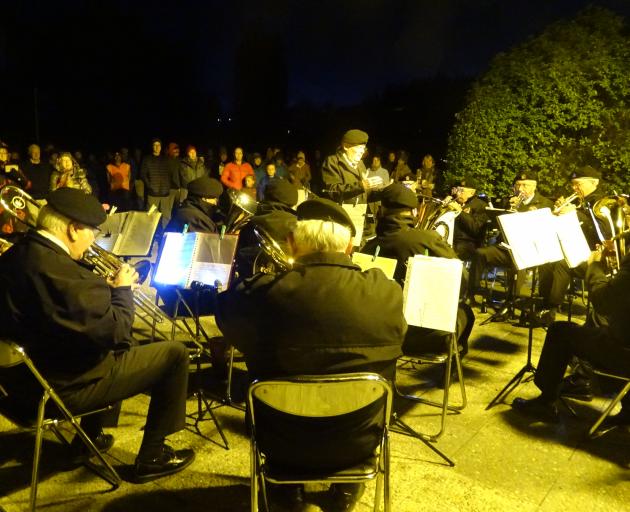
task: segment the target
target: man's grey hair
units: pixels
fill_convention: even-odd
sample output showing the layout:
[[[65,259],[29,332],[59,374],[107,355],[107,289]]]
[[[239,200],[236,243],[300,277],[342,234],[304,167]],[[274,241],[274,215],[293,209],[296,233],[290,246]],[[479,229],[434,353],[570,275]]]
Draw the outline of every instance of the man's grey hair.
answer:
[[[326,252],[345,252],[351,239],[351,233],[350,229],[337,223],[331,221],[315,220],[304,220],[298,221],[293,233],[293,239],[296,246],[301,253]]]
[[[50,232],[64,232],[67,228],[73,221],[55,210],[50,205],[44,205],[40,210],[37,219],[37,228]]]

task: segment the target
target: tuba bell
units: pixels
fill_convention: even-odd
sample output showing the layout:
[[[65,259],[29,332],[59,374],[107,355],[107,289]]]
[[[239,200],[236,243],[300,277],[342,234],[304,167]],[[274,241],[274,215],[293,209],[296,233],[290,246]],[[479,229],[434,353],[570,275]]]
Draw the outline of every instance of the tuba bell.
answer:
[[[617,269],[621,260],[626,254],[626,246],[625,237],[619,235],[627,230],[627,222],[629,209],[625,196],[614,195],[616,196],[605,196],[594,203],[592,207],[593,214],[598,218],[607,222],[610,229],[613,248],[617,262]]]
[[[228,196],[230,200],[230,205],[224,225],[227,233],[234,234],[238,233],[243,226],[256,214],[258,202],[247,193],[233,189],[228,189]]]
[[[265,229],[260,226],[254,226],[253,231],[261,250],[256,257],[253,264],[253,274],[260,273],[276,273],[280,271],[286,271],[291,269],[293,265],[293,260],[285,252],[277,241],[273,239]]]

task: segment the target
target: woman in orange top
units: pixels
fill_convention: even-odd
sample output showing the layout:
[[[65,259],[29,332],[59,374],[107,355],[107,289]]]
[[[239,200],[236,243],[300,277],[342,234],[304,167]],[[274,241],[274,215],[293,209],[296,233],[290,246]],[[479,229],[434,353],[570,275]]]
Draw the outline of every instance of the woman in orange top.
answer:
[[[117,151],[114,155],[113,160],[106,167],[108,175],[108,180],[110,188],[109,199],[110,203],[118,208],[119,211],[126,211],[131,209],[131,194],[130,189],[131,169],[129,164],[122,161],[122,157],[121,153]]]

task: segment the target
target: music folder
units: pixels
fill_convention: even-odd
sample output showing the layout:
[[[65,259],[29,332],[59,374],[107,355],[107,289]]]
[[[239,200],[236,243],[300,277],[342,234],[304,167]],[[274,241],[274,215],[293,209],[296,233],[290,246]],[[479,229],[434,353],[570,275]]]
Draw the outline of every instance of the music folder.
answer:
[[[223,289],[227,288],[232,272],[232,268],[238,240],[238,236],[228,234],[223,236],[213,233],[200,233],[196,232],[182,233],[164,233],[160,254],[158,258],[157,267],[153,280],[154,285],[171,285],[188,290],[193,282],[197,282]]]
[[[376,256],[369,254],[357,252],[352,253],[352,262],[359,266],[363,272],[372,268],[378,268],[383,271],[388,279],[393,281],[397,263],[397,259]]]
[[[130,211],[108,215],[106,220],[100,227],[101,232],[94,241],[100,247],[118,256],[145,256],[150,253],[153,239],[161,218],[161,213],[157,211],[153,212]]]

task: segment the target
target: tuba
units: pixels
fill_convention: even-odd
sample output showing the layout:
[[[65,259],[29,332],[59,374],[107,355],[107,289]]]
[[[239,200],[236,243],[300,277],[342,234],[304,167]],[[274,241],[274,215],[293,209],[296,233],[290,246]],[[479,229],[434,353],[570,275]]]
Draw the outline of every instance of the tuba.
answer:
[[[230,201],[230,205],[224,225],[227,233],[235,234],[239,232],[242,227],[256,214],[258,202],[247,193],[233,189],[229,189],[228,194]]]
[[[433,230],[439,233],[442,239],[451,245],[453,236],[455,218],[459,215],[459,212],[453,211],[448,205],[454,200],[450,196],[443,200],[427,196],[423,196],[423,201],[418,207],[417,221],[415,227],[419,229],[429,230]]]
[[[285,252],[276,240],[273,239],[266,230],[259,226],[254,226],[253,231],[261,250],[256,257],[253,264],[253,274],[260,273],[276,273],[282,271],[286,271],[291,269],[293,265],[293,260]]]
[[[614,264],[610,266],[618,270],[621,260],[626,254],[626,248],[625,237],[620,235],[627,230],[627,222],[629,210],[626,197],[622,196],[606,196],[596,201],[592,207],[592,211],[595,217],[605,221],[609,226],[611,234],[611,240],[606,242],[607,247],[614,256]]]
[[[27,193],[18,187],[11,185],[6,185],[0,189],[0,205],[11,215],[30,228],[37,229],[37,218],[41,206]],[[106,278],[115,274],[124,263],[116,256],[94,243],[86,251],[79,263],[91,268],[94,273]],[[181,330],[185,330],[170,318],[154,303],[152,299],[138,288],[134,288],[134,303],[148,318],[139,317],[152,328],[155,323],[170,322]],[[138,262],[145,268],[136,268],[139,274],[147,275],[145,262]]]

